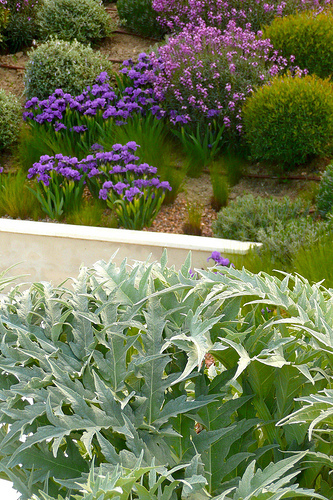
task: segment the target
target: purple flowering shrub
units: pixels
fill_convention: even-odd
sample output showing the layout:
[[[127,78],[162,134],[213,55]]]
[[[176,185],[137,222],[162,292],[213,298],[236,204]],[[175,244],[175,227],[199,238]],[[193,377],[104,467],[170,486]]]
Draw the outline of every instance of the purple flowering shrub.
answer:
[[[41,4],[41,0],[2,0],[1,4],[9,10],[8,22],[6,23],[6,27],[3,34],[4,36],[5,43],[10,52],[16,52],[25,46],[30,46],[34,38],[38,36],[37,14]]]
[[[254,88],[262,85],[288,66],[288,61],[274,52],[270,41],[257,36],[248,29],[237,28],[235,22],[229,22],[228,29],[223,32],[213,27],[206,27],[203,23],[195,29],[190,24],[178,35],[169,39],[168,43],[159,49],[159,59],[154,52],[150,56],[157,72],[153,83],[155,96],[174,124],[186,124],[186,129],[196,128],[198,123],[205,127],[215,118],[220,124],[224,124],[230,141],[237,139],[242,130],[241,110],[246,97],[252,93]]]
[[[324,6],[332,3],[332,0],[289,0],[285,1],[277,0],[167,0],[153,0],[153,7],[159,14],[159,22],[173,31],[179,31],[185,28],[187,24],[200,25],[204,22],[208,26],[215,27],[224,30],[230,21],[236,22],[237,26],[244,28],[250,23],[253,31],[257,32],[264,25],[270,24],[276,16],[283,16],[307,9],[314,9],[321,10]]]
[[[131,141],[124,145],[118,144],[113,145],[112,151],[107,152],[99,151],[102,147],[97,144],[93,145],[93,153],[82,159],[57,154],[53,156],[45,155],[29,169],[28,179],[36,178],[37,182],[35,193],[44,211],[50,218],[58,218],[80,207],[84,187],[86,184],[92,194],[106,201],[109,207],[115,211],[120,224],[127,229],[141,229],[145,226],[149,226],[158,213],[165,195],[165,191],[172,189],[167,181],[161,182],[156,174],[158,170],[145,163],[137,164],[139,157],[134,154],[138,146],[135,142]]]

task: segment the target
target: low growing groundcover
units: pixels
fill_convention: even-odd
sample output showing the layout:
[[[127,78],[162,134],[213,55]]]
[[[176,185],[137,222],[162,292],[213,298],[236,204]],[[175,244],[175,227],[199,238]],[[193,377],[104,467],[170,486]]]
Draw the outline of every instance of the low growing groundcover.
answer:
[[[78,277],[57,288],[46,282],[35,283],[25,292],[18,285],[2,297],[0,305],[0,410],[0,476],[13,481],[23,500],[186,499],[199,500],[211,498],[217,500],[301,498],[332,499],[332,401],[331,380],[333,347],[331,338],[333,293],[319,284],[310,285],[303,277],[285,274],[279,278],[224,266],[192,272],[189,256],[180,271],[168,267],[165,253],[160,262],[127,264],[126,260],[118,267],[112,262],[99,261],[90,269],[82,267]],[[8,281],[3,273],[1,283],[3,289]]]

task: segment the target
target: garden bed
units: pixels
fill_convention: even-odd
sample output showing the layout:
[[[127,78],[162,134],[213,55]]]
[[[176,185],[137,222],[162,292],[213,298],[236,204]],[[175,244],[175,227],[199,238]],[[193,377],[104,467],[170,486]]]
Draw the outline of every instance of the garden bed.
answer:
[[[211,225],[216,218],[216,212],[211,208],[212,188],[209,174],[201,174],[198,179],[186,178],[184,183],[183,190],[177,197],[174,203],[170,205],[164,205],[150,228],[145,228],[146,231],[173,233],[183,234],[183,223],[187,220],[187,201],[196,202],[200,207],[202,218],[202,236],[209,237],[213,236]],[[324,170],[329,161],[322,160],[313,164],[302,166],[293,173],[300,179],[289,180],[280,178],[281,170],[275,179],[273,174],[270,178],[259,178],[267,170],[261,165],[246,165],[246,173],[251,175],[242,178],[239,183],[230,189],[229,201],[234,200],[239,196],[246,194],[252,194],[256,196],[268,196],[279,197],[288,196],[294,198],[304,191],[305,196],[311,197],[312,186],[318,181],[308,181],[302,178],[317,176]],[[104,39],[97,47],[108,59],[121,61],[130,58],[136,59],[141,52],[148,51],[154,43],[151,39],[138,36],[134,34],[114,32],[112,36]],[[13,93],[25,103],[23,79],[24,68],[28,60],[27,50],[16,53],[17,54],[0,55],[0,86]],[[10,151],[1,151],[0,156],[0,164],[9,172],[13,165],[13,159]],[[113,19],[118,20],[115,4],[106,4],[107,10]],[[120,65],[115,63],[113,68],[118,69]],[[259,174],[258,178],[251,176]]]

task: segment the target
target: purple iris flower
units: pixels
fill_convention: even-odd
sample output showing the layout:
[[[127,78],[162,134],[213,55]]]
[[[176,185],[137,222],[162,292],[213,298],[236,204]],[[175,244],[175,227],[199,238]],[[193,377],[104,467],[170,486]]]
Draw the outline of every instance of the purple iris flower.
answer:
[[[130,202],[132,202],[134,197],[134,196],[139,195],[141,196],[143,194],[141,190],[136,187],[131,187],[130,189],[126,190],[124,195],[124,199],[126,199]]]
[[[60,131],[62,129],[67,129],[67,128],[63,123],[57,122],[54,124],[54,128],[56,132]]]
[[[223,258],[220,253],[221,252],[215,251],[213,251],[211,255],[207,260],[207,263],[210,259],[214,260],[217,265],[225,266],[229,266],[230,264],[230,260],[227,258]]]
[[[73,131],[77,133],[82,133],[86,131],[87,130],[88,130],[86,126],[82,125],[78,126],[74,126],[69,130],[72,131]]]

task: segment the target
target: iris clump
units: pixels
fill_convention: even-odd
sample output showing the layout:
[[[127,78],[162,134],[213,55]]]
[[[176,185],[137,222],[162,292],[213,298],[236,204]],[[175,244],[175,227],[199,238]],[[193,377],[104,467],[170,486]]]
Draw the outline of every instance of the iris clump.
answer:
[[[46,99],[40,99],[33,97],[26,102],[23,117],[31,131],[33,136],[37,138],[39,143],[44,142],[53,152],[82,157],[87,153],[93,144],[111,136],[114,127],[126,124],[127,120],[136,114],[144,117],[151,113],[158,118],[162,116],[160,108],[152,96],[153,90],[146,77],[141,73],[146,69],[147,65],[144,61],[147,56],[141,53],[137,66],[141,68],[141,72],[130,66],[131,61],[125,61],[123,69],[130,76],[124,75],[124,84],[122,88],[114,88],[109,84],[110,77],[106,71],[101,72],[93,85],[89,85],[80,93],[76,95],[58,88]],[[78,134],[80,134],[80,139],[78,142]],[[27,139],[31,142],[31,138]]]
[[[92,195],[106,201],[108,206],[115,211],[120,225],[128,229],[140,229],[151,224],[160,209],[166,190],[171,190],[169,183],[165,181],[161,182],[156,174],[158,169],[145,163],[138,164],[139,157],[134,154],[138,146],[135,142],[131,141],[125,145],[117,144],[113,145],[112,151],[106,152],[98,151],[101,145],[94,145],[93,150],[98,152],[80,160],[60,154],[53,156],[45,155],[29,169],[28,178],[37,178],[35,194],[43,210],[49,217],[57,219],[79,208],[81,204],[84,186],[86,185]]]
[[[99,192],[99,197],[107,202],[109,208],[114,209],[118,218],[120,225],[127,229],[136,229],[140,230],[151,225],[158,213],[164,200],[166,190],[171,191],[171,187],[168,181],[161,181],[157,173],[157,168],[150,166],[146,163],[138,165],[127,160],[123,165],[116,164],[107,172],[106,176],[110,179],[104,182]],[[130,149],[134,151],[138,145],[130,142],[126,146],[116,145],[112,146],[116,151],[117,156],[121,156],[121,153]],[[109,169],[109,160],[106,154],[100,153],[95,156],[99,156],[97,168],[103,165],[104,171],[106,165]]]

